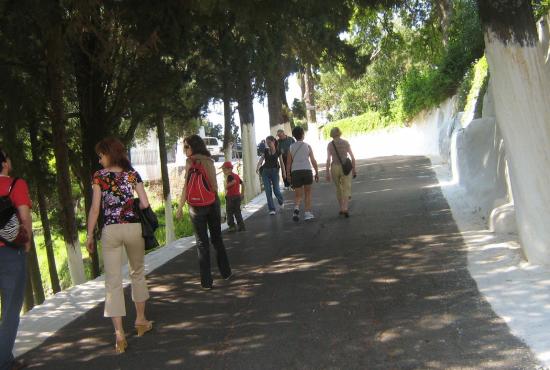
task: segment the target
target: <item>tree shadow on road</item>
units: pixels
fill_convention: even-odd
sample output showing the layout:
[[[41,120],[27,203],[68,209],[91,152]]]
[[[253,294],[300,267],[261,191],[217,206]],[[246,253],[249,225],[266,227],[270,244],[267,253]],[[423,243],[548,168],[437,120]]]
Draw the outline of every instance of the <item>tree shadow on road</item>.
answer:
[[[528,347],[511,335],[505,323],[496,315],[480,294],[467,269],[467,258],[463,241],[440,189],[428,159],[421,157],[388,157],[362,161],[360,176],[354,184],[352,218],[339,218],[331,184],[323,184],[315,188],[317,221],[295,225],[290,219],[290,210],[271,218],[262,210],[247,221],[247,233],[224,235],[236,276],[230,281],[217,280],[213,291],[201,291],[197,277],[198,266],[194,250],[187,252],[160,268],[148,277],[152,295],[149,308],[150,318],[156,321],[154,331],[142,338],[129,335],[129,352],[118,356],[113,353],[113,336],[109,321],[102,317],[102,305],[74,321],[25,357],[37,367],[56,369],[222,369],[367,369],[536,368],[536,362]],[[133,315],[126,289],[128,315],[125,326],[130,333]]]

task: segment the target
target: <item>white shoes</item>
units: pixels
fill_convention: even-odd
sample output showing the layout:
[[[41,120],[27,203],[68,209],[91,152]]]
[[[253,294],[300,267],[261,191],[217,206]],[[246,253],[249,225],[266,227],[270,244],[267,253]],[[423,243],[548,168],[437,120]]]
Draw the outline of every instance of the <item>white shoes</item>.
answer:
[[[311,212],[307,211],[305,212],[304,213],[304,221],[306,221],[314,219],[315,217]]]
[[[269,215],[274,215],[277,213],[273,210],[269,212]]]
[[[279,205],[279,208],[281,211],[284,210],[285,206],[284,205],[284,201],[283,203]]]

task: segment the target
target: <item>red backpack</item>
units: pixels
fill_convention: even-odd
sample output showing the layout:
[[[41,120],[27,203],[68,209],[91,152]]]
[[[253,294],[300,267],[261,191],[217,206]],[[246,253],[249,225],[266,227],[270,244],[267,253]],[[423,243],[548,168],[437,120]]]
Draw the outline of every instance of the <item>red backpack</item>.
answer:
[[[187,203],[191,206],[199,207],[204,206],[208,206],[214,203],[216,199],[216,195],[212,188],[204,167],[197,161],[194,160],[188,172],[187,178],[186,195]]]

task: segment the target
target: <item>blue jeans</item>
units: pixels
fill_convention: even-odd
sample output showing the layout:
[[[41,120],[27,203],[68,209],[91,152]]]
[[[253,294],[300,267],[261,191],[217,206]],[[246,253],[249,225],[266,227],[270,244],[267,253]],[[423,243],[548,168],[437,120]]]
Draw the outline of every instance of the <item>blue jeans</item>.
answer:
[[[269,211],[275,211],[275,207],[272,196],[272,192],[278,200],[279,205],[283,205],[283,197],[280,190],[279,183],[279,168],[264,168],[262,171],[262,178],[264,185],[265,192],[268,204]]]
[[[22,250],[17,250],[10,247],[0,247],[0,284],[2,308],[1,313],[0,334],[0,370],[11,369],[14,358],[12,353],[19,324],[20,316],[24,295],[26,279],[26,253]]]

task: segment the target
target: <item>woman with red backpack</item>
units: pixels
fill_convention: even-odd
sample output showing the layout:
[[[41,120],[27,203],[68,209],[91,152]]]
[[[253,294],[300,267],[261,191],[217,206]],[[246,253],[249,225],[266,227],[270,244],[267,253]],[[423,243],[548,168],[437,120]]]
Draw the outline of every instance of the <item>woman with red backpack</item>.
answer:
[[[201,137],[197,135],[193,135],[184,139],[184,150],[187,157],[185,172],[185,181],[177,213],[177,219],[183,218],[183,205],[187,202],[196,240],[201,278],[201,286],[205,289],[212,289],[213,285],[210,262],[210,240],[216,252],[218,268],[222,277],[227,280],[231,277],[232,273],[222,237],[221,226],[221,213],[215,167],[210,153]],[[210,232],[210,238],[207,233]]]

